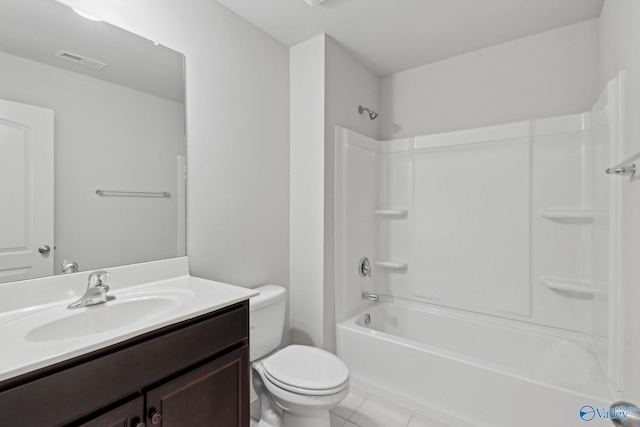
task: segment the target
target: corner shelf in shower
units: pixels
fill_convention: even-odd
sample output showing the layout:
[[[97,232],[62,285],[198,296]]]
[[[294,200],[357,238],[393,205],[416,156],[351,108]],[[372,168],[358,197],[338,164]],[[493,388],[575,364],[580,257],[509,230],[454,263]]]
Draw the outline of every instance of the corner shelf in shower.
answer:
[[[571,295],[590,299],[596,296],[607,296],[608,294],[607,290],[594,287],[592,283],[581,280],[555,277],[541,276],[540,279],[540,283],[550,289]]]
[[[378,267],[386,269],[395,270],[406,270],[408,267],[408,262],[404,261],[375,261],[375,265]]]
[[[545,218],[562,222],[568,222],[585,224],[593,222],[594,219],[599,218],[606,218],[607,216],[606,212],[597,210],[585,209],[544,209],[540,211],[540,215]]]
[[[379,209],[374,211],[374,214],[379,217],[389,219],[402,219],[407,218],[408,214],[408,209]]]

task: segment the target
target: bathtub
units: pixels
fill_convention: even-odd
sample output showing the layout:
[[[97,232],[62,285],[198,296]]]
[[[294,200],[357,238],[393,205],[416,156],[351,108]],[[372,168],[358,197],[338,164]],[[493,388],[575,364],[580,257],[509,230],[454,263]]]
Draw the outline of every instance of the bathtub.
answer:
[[[337,324],[337,354],[348,364],[352,385],[452,426],[505,427],[550,427],[585,426],[585,421],[580,418],[580,409],[587,405],[600,410],[608,408],[614,399],[594,352],[585,344],[565,338],[542,333],[531,326],[511,326],[500,319],[483,321],[472,314],[454,314],[435,307],[406,304],[399,302],[381,302],[370,307],[356,316]],[[610,420],[596,418],[588,424],[610,426]]]

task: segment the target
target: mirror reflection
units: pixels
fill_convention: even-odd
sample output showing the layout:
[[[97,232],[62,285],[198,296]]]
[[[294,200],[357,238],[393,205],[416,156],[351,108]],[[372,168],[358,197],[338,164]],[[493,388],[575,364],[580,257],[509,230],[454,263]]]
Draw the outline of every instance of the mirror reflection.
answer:
[[[0,0],[0,195],[0,283],[62,273],[63,263],[72,271],[76,262],[80,271],[180,256],[185,254],[185,148],[184,59],[181,54],[103,22],[85,19],[66,6],[50,0]]]

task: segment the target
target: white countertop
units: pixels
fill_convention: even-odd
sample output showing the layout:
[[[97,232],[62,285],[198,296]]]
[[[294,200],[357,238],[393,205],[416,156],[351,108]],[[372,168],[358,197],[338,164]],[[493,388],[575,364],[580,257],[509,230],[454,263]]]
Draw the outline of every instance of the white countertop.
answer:
[[[35,339],[28,333],[39,326],[51,324],[58,320],[71,315],[82,315],[82,311],[100,310],[112,302],[85,308],[70,310],[66,308],[68,304],[77,300],[83,293],[86,284],[79,289],[79,283],[86,283],[87,272],[74,274],[66,281],[60,276],[31,280],[0,286],[0,300],[10,298],[23,301],[19,304],[15,303],[0,312],[0,382],[7,379],[118,343],[153,330],[202,315],[258,295],[258,291],[194,277],[188,275],[188,261],[184,258],[135,265],[108,269],[112,274],[108,284],[112,286],[109,293],[126,301],[127,295],[166,294],[179,296],[179,302],[155,316],[142,316],[130,324],[119,324],[114,328],[105,331],[77,336],[71,336],[49,341],[46,336]],[[31,298],[37,305],[25,305],[24,301],[29,301],[22,293],[41,292],[51,286],[50,294],[58,298],[43,299],[41,295]],[[154,281],[145,282],[139,278],[150,276]],[[67,295],[63,300],[59,295]],[[163,271],[159,274],[156,267]]]

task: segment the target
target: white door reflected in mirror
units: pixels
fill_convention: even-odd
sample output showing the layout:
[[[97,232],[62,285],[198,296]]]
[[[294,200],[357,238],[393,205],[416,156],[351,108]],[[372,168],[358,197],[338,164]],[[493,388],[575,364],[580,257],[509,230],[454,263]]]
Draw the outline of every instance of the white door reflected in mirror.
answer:
[[[54,110],[8,101],[0,100],[0,194],[2,198],[0,212],[0,283],[50,275],[53,274],[53,256],[52,251],[54,234],[53,216],[54,210]]]

